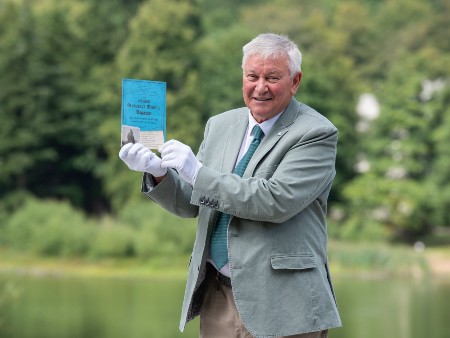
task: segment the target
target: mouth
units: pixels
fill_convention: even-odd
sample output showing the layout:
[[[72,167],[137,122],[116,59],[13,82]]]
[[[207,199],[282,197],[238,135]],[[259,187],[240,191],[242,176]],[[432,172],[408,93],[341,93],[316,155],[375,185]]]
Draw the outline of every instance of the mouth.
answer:
[[[271,98],[262,98],[254,97],[252,98],[256,101],[262,102],[266,102],[271,100]]]

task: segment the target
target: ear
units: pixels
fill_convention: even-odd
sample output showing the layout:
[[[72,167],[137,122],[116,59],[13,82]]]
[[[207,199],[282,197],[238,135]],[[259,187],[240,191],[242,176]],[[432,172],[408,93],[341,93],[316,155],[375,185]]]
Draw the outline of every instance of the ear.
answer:
[[[294,76],[292,80],[291,93],[293,95],[295,95],[299,87],[302,77],[302,73],[301,71],[294,75]]]

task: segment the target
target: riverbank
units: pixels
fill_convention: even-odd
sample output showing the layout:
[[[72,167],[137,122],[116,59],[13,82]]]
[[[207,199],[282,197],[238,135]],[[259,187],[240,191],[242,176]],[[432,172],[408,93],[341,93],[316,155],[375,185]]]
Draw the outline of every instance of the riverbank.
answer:
[[[347,276],[361,278],[407,277],[416,279],[425,278],[439,278],[450,280],[450,246],[444,245],[427,247],[422,243],[417,243],[409,246],[405,245],[390,245],[382,243],[377,244],[369,243],[353,243],[331,242],[329,251],[330,264],[332,272],[334,276]]]
[[[329,248],[330,266],[333,277],[377,278],[400,277],[425,278],[429,277],[446,279],[450,280],[450,247],[446,246],[432,247],[430,248],[380,244],[331,242]],[[143,261],[135,259],[116,259],[94,260],[86,258],[81,259],[37,257],[26,254],[0,249],[0,274],[22,275],[38,277],[43,276],[67,277],[106,278],[136,278],[159,280],[182,280],[186,278],[189,257],[159,257]]]
[[[7,274],[38,277],[44,276],[63,277],[107,278],[123,278],[163,280],[168,280],[185,279],[187,272],[187,265],[189,261],[189,257],[178,257],[164,258],[160,257],[150,260],[143,261],[135,259],[113,259],[93,260],[86,258],[59,258],[37,257],[17,253],[0,251],[0,274]]]

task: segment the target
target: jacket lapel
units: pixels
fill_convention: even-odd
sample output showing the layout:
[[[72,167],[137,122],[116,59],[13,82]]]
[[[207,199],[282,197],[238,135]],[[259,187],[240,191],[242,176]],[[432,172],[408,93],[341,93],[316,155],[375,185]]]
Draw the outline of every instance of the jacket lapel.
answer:
[[[237,121],[229,126],[227,132],[222,160],[221,171],[225,173],[232,172],[234,168],[236,160],[238,156],[243,138],[248,126],[248,111],[245,107],[243,110],[242,108],[242,113]]]
[[[251,159],[243,176],[244,177],[251,177],[257,165],[262,159],[276,144],[289,130],[289,127],[293,124],[299,113],[299,103],[293,97],[285,111],[280,117],[274,125],[270,131],[268,135],[265,136]]]

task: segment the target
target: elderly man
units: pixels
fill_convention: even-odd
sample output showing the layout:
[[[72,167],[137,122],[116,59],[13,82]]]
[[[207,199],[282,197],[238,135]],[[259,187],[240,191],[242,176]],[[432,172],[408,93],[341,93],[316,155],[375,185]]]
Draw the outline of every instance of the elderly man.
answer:
[[[180,329],[184,329],[186,322],[200,314],[200,337],[326,337],[328,329],[341,325],[329,272],[327,252],[327,227],[326,222],[327,200],[335,173],[337,130],[324,116],[294,98],[301,81],[301,53],[295,44],[286,37],[274,34],[261,34],[243,47],[243,96],[246,107],[228,111],[213,117],[207,123],[202,144],[196,157],[189,147],[176,140],[167,141],[160,150],[161,158],[139,144],[123,146],[119,155],[130,169],[145,172],[142,187],[143,193],[167,210],[182,217],[198,217],[198,227],[190,264],[181,318]]]

